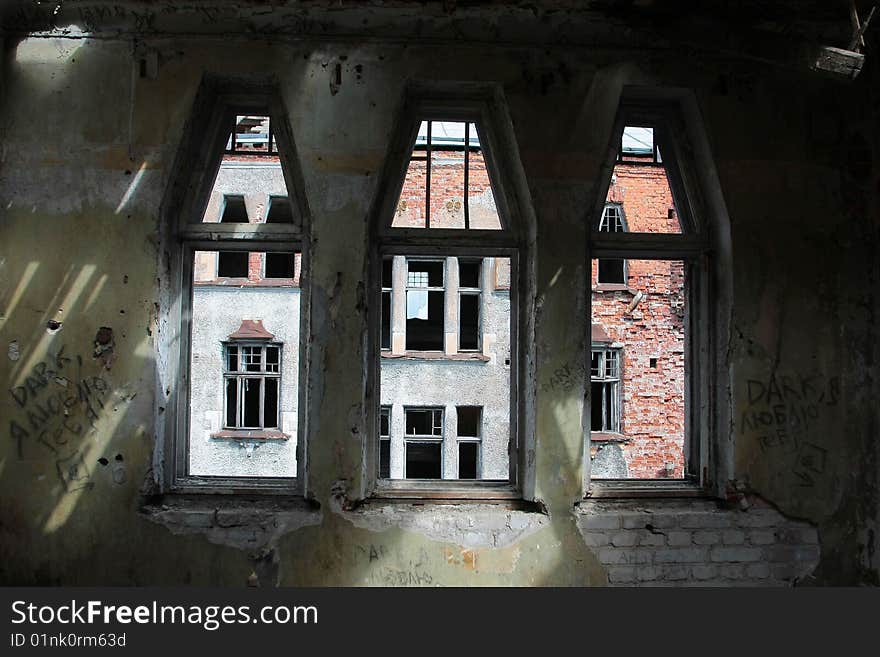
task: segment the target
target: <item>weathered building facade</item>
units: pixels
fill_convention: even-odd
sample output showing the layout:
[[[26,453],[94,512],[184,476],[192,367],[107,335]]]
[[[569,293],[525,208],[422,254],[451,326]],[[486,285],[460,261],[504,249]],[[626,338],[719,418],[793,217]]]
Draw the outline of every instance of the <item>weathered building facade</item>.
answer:
[[[617,12],[594,3],[520,7],[387,4],[310,2],[289,6],[211,0],[208,14],[185,5],[121,0],[117,3],[64,2],[62,9],[15,2],[4,5],[0,177],[0,340],[3,346],[0,467],[0,580],[7,584],[516,585],[878,583],[878,324],[878,168],[876,31],[867,31],[864,68],[854,79],[828,76],[810,66],[819,47],[849,42],[847,14],[818,1],[725,13],[702,1],[685,13],[648,2]],[[503,482],[444,479],[442,491],[381,479],[379,378],[385,359],[381,343],[383,257],[438,259],[513,259],[510,292],[511,473]],[[300,297],[296,422],[276,428],[296,440],[296,481],[244,482],[239,471],[212,485],[185,467],[190,432],[218,433],[208,420],[185,415],[201,376],[189,360],[189,301],[201,287],[192,277],[195,252],[302,253],[300,286],[279,287]],[[634,261],[682,262],[687,292],[682,360],[658,348],[623,367],[682,371],[684,465],[670,481],[641,479],[666,468],[667,457],[642,465],[620,448],[639,480],[618,488],[592,473],[590,359],[600,297],[621,305],[623,290],[593,294],[592,261],[628,260],[629,276],[640,276]],[[502,229],[415,230],[391,225],[419,120],[474,120],[483,130]],[[278,127],[279,156],[292,209],[291,223],[242,225],[204,220],[206,170],[223,154],[215,110],[239,110],[233,90],[256,87]],[[621,110],[670,126],[673,197],[687,231],[665,235],[607,234],[598,228],[611,183]],[[209,338],[215,345],[240,332],[261,346],[283,341],[283,363],[294,338],[265,317],[260,332],[238,308]],[[609,320],[603,330],[611,341],[626,343]],[[630,191],[617,202],[632,216]],[[211,370],[224,369],[218,344]]]

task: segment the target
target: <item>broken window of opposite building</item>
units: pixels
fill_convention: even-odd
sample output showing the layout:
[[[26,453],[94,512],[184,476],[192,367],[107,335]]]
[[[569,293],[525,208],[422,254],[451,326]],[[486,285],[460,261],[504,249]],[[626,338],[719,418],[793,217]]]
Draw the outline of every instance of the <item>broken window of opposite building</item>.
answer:
[[[518,248],[506,207],[500,168],[487,145],[498,137],[483,124],[480,110],[464,111],[458,104],[446,118],[442,109],[433,108],[408,119],[397,138],[402,159],[389,161],[388,184],[394,196],[383,200],[376,271],[377,324],[379,421],[377,447],[380,491],[414,493],[442,489],[474,496],[473,482],[493,484],[511,492],[518,463],[516,424],[517,317]]]
[[[186,387],[177,392],[174,488],[212,491],[226,488],[297,491],[302,417],[300,375],[303,366],[300,350],[308,320],[303,292],[302,213],[295,190],[288,190],[287,180],[297,180],[286,170],[286,159],[295,157],[289,129],[279,120],[280,107],[257,92],[249,94],[254,111],[243,112],[237,95],[235,110],[226,102],[227,94],[205,87],[201,92],[214,98],[216,102],[195,105],[213,108],[197,123],[187,155],[186,175],[205,177],[187,180],[180,213],[181,269],[186,284],[181,293],[181,366],[186,369]],[[207,163],[198,161],[203,157],[215,158]]]
[[[598,284],[626,285],[625,260],[618,258],[606,258],[598,260],[596,280]],[[622,232],[626,230],[622,206],[617,203],[606,203],[599,225],[599,232]]]
[[[594,347],[591,351],[590,386],[592,403],[591,408],[591,432],[619,432],[620,424],[619,420],[621,400],[620,395],[620,349],[602,349]]]
[[[458,474],[460,479],[480,479],[480,461],[482,425],[482,406],[460,406],[456,408],[457,417],[458,455]]]
[[[244,339],[236,337],[243,332],[257,333],[259,325],[255,322],[244,323],[224,346],[224,430],[277,429],[279,425],[279,393],[281,386],[281,355],[283,343],[273,342],[274,336],[266,332],[266,337],[259,339]]]
[[[696,480],[698,476],[694,423],[688,421],[698,374],[692,358],[691,308],[696,274],[694,264],[701,252],[698,242],[692,239],[697,233],[678,170],[679,156],[674,131],[679,124],[667,121],[667,115],[638,110],[622,112],[607,167],[608,187],[592,226],[590,405],[590,480]]]
[[[511,258],[491,257],[479,259],[449,256],[439,260],[431,257],[397,255],[383,259],[381,324],[379,332],[381,351],[380,383],[382,406],[389,418],[387,479],[426,479],[425,473],[436,473],[438,479],[506,479],[509,469],[511,374]],[[414,447],[420,466],[408,467],[411,439],[401,440],[401,429],[409,430],[406,417],[422,417],[401,409],[413,407],[436,407],[445,411],[437,416],[445,427],[436,437],[437,445]],[[458,433],[453,422],[458,415],[455,408],[482,408],[491,422],[478,432],[470,414],[465,416],[467,434]],[[429,456],[440,459],[438,467],[426,465]]]

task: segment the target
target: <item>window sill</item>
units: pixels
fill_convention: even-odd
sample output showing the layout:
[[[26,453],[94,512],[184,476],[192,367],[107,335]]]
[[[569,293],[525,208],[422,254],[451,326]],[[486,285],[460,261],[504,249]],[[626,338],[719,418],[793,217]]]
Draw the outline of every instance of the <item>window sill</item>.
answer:
[[[478,352],[461,352],[454,354],[447,354],[441,351],[408,351],[401,354],[394,354],[389,350],[381,350],[381,357],[391,359],[418,360],[468,361],[481,362],[489,362],[491,358]]]
[[[256,441],[260,442],[275,441],[285,441],[290,440],[291,436],[280,431],[274,430],[224,430],[210,434],[210,439],[240,441]]]
[[[192,495],[171,493],[153,498],[140,507],[140,512],[147,520],[166,527],[174,533],[202,533],[213,543],[252,550],[256,550],[274,541],[283,534],[309,526],[319,525],[323,519],[319,503],[292,494],[270,496],[244,493],[239,495],[196,494]]]
[[[613,432],[591,431],[590,436],[591,442],[603,442],[607,443],[611,442],[622,443],[626,443],[631,442],[631,439],[619,433]]]
[[[709,497],[708,492],[695,481],[685,479],[681,480],[675,479],[637,480],[607,479],[590,481],[590,487],[585,499],[608,498],[684,498]]]
[[[592,287],[592,292],[609,292],[622,291],[631,294],[635,294],[635,291],[633,290],[626,284],[600,283],[602,284],[597,284]]]
[[[262,278],[258,280],[252,280],[248,278],[240,277],[219,277],[213,279],[193,282],[194,287],[209,287],[213,286],[224,287],[271,287],[298,288],[300,287],[298,279],[284,278]]]
[[[522,494],[509,483],[496,481],[462,480],[381,480],[377,482],[373,497],[378,499],[407,501],[418,500],[449,500],[483,502],[498,500],[522,500]]]

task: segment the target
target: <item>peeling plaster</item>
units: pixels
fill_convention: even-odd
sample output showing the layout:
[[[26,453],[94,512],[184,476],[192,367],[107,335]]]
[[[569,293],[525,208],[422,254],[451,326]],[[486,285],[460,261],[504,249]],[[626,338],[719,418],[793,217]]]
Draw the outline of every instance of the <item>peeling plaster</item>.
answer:
[[[490,504],[430,504],[384,503],[367,504],[346,512],[335,497],[329,508],[356,527],[374,532],[383,532],[396,528],[420,534],[434,541],[449,542],[467,548],[509,547],[526,537],[548,527],[551,519],[546,515],[528,511],[512,510]]]
[[[164,526],[174,535],[195,534],[202,535],[213,544],[257,552],[273,549],[284,535],[309,526],[321,525],[322,511],[305,504],[293,505],[260,501],[240,502],[225,502],[221,505],[212,505],[203,501],[188,499],[181,499],[155,506],[142,507],[142,516],[150,521]]]

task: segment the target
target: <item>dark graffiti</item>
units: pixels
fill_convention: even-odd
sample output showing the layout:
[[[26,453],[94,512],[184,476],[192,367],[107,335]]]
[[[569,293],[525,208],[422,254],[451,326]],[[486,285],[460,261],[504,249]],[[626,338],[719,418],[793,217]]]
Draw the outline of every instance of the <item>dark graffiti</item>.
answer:
[[[94,485],[91,479],[89,470],[81,453],[75,453],[71,455],[57,460],[56,465],[57,476],[64,486],[67,492],[84,489],[91,489]]]
[[[582,364],[575,365],[567,364],[554,371],[549,381],[541,386],[541,392],[553,392],[560,388],[564,392],[568,392],[576,385],[583,384],[586,374],[586,367]]]
[[[370,562],[378,561],[386,556],[386,548],[383,544],[378,545],[370,544],[368,547],[363,545],[356,545],[355,547],[357,551],[356,556],[361,556],[367,558],[369,563]]]
[[[63,346],[57,353],[50,353],[47,358],[36,364],[20,386],[12,387],[9,392],[18,409],[18,414],[9,420],[9,435],[16,443],[19,458],[24,459],[25,446],[29,440],[56,455],[56,469],[58,477],[68,491],[90,487],[88,470],[77,450],[79,439],[95,428],[110,390],[108,383],[102,376],[89,376],[82,373],[83,360],[81,356],[67,357]]]
[[[387,586],[421,586],[432,585],[434,582],[432,575],[426,571],[412,570],[402,570],[390,568],[384,568],[380,575],[380,581]]]
[[[767,381],[751,379],[747,381],[748,408],[741,415],[740,430],[755,436],[762,452],[773,451],[791,459],[791,470],[798,486],[811,487],[815,485],[817,476],[825,473],[827,464],[827,450],[804,439],[821,419],[825,409],[839,405],[840,398],[839,378],[824,379],[818,376],[805,376],[771,375]]]

